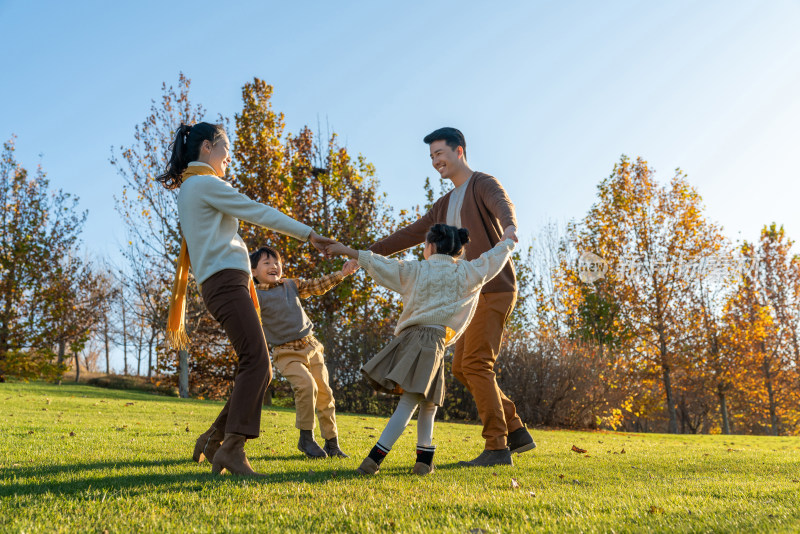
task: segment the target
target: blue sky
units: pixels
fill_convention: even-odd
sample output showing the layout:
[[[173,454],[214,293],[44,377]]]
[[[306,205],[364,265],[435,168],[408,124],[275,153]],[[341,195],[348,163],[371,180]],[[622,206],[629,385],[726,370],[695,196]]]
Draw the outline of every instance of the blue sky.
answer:
[[[17,134],[17,158],[29,169],[41,162],[53,185],[78,195],[89,214],[83,242],[94,257],[115,257],[125,232],[113,208],[113,195],[120,193],[121,182],[108,162],[111,146],[130,144],[134,126],[144,119],[163,82],[175,84],[180,70],[192,79],[192,100],[203,104],[212,118],[220,114],[232,117],[240,108],[240,86],[256,76],[275,86],[273,107],[285,113],[289,131],[327,121],[354,153],[361,153],[375,165],[383,188],[396,208],[420,203],[425,176],[435,177],[422,136],[439,126],[456,126],[466,134],[471,168],[494,174],[504,183],[518,209],[521,236],[531,236],[548,219],[562,221],[582,217],[593,203],[597,183],[609,173],[621,154],[646,158],[664,181],[680,166],[704,198],[708,217],[722,224],[730,239],[755,239],[762,226],[773,221],[784,224],[790,237],[800,238],[800,172],[796,160],[800,151],[800,38],[800,1],[540,2],[188,2],[40,2],[0,0],[0,103],[0,138]]]

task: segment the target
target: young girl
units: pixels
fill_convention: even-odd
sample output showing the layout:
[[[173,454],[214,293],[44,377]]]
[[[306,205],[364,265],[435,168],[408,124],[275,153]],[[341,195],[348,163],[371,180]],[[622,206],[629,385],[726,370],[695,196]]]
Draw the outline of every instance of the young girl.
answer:
[[[238,192],[223,178],[231,160],[229,140],[222,126],[202,122],[194,125],[181,125],[170,148],[171,153],[165,172],[156,178],[168,189],[180,188],[177,198],[180,227],[184,238],[170,306],[167,335],[171,342],[181,348],[187,344],[183,321],[189,261],[207,309],[224,329],[238,357],[238,369],[230,397],[214,423],[196,442],[193,458],[199,462],[208,457],[216,474],[227,470],[235,474],[256,475],[243,450],[245,440],[259,437],[262,400],[267,386],[271,379],[271,362],[259,319],[255,289],[252,281],[247,247],[238,233],[239,218],[302,240],[308,240],[320,250],[335,241],[318,235],[309,227],[268,206],[259,203]]]
[[[417,458],[413,472],[422,476],[432,472],[435,447],[432,443],[433,422],[437,407],[444,401],[444,354],[446,346],[455,342],[471,320],[481,288],[503,269],[514,247],[512,239],[502,241],[473,261],[459,260],[463,247],[469,240],[467,229],[437,223],[428,231],[423,255],[426,261],[403,261],[364,251],[356,251],[339,243],[327,246],[328,254],[342,254],[358,259],[359,264],[380,284],[402,295],[403,311],[398,321],[394,340],[362,367],[361,371],[378,391],[401,395],[398,405],[376,444],[356,471],[361,474],[377,474],[381,463],[405,428],[419,404]]]

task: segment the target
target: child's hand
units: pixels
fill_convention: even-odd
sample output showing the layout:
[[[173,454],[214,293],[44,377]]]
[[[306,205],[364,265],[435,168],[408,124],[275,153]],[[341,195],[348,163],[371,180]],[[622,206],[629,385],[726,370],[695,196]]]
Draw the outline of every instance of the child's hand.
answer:
[[[357,271],[360,267],[357,260],[353,259],[349,259],[344,265],[342,269],[343,275],[347,276],[351,275]]]
[[[519,242],[516,233],[516,229],[513,225],[507,227],[504,232],[499,241],[503,241],[507,239],[510,239],[517,243]]]

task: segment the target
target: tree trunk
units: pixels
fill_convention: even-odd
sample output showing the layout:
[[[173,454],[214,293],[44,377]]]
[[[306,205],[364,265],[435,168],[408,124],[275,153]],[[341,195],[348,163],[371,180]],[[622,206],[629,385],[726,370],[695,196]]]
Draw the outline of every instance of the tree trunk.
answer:
[[[74,352],[75,370],[75,382],[77,383],[79,382],[80,370],[80,364],[79,360],[78,351]]]
[[[772,377],[768,358],[764,357],[762,366],[764,373],[766,386],[768,392],[769,408],[771,428],[771,432],[773,436],[778,436],[779,434],[777,412],[775,398],[774,394]]]
[[[126,308],[124,299],[124,292],[120,291],[123,296],[121,299],[122,305],[122,311],[123,333],[123,351],[124,363],[123,376],[128,374],[127,346],[127,331],[126,312]]]
[[[189,381],[188,358],[188,352],[185,350],[179,350],[179,394],[180,398],[189,398]]]
[[[58,358],[57,363],[59,366],[64,363],[65,355],[65,342],[63,341],[59,341],[58,346]]]
[[[726,435],[732,434],[731,433],[728,410],[727,409],[727,404],[726,397],[724,393],[721,388],[718,388],[718,394],[719,404],[722,421],[722,433]]]
[[[671,387],[670,369],[668,365],[662,365],[663,379],[666,394],[669,419],[669,433],[677,434],[678,433],[676,409]]]
[[[152,334],[151,336],[148,343],[148,374],[147,372],[148,379],[152,378],[152,366],[153,368],[152,362],[153,342],[154,342]]]
[[[106,373],[110,375],[109,341],[107,314],[104,323],[104,341],[105,351],[106,369]]]

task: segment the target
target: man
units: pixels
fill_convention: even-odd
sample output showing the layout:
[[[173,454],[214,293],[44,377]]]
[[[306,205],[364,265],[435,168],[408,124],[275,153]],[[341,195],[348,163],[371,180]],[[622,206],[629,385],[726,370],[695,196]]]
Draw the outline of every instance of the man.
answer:
[[[486,442],[484,451],[475,460],[459,462],[466,466],[513,465],[511,454],[524,452],[535,448],[535,443],[517,415],[514,403],[504,395],[497,384],[494,368],[501,344],[504,325],[515,305],[517,295],[515,271],[510,260],[499,274],[483,287],[473,319],[456,344],[452,369],[455,376],[473,395],[483,426],[482,434]],[[384,255],[390,255],[421,243],[432,225],[441,223],[468,228],[471,240],[465,247],[466,260],[475,259],[502,240],[510,238],[517,242],[515,210],[504,189],[495,177],[469,169],[466,158],[466,144],[463,134],[455,128],[445,127],[435,131],[425,137],[424,142],[429,145],[432,164],[442,177],[452,180],[455,188],[437,200],[428,212],[415,222],[372,245],[369,250]]]

